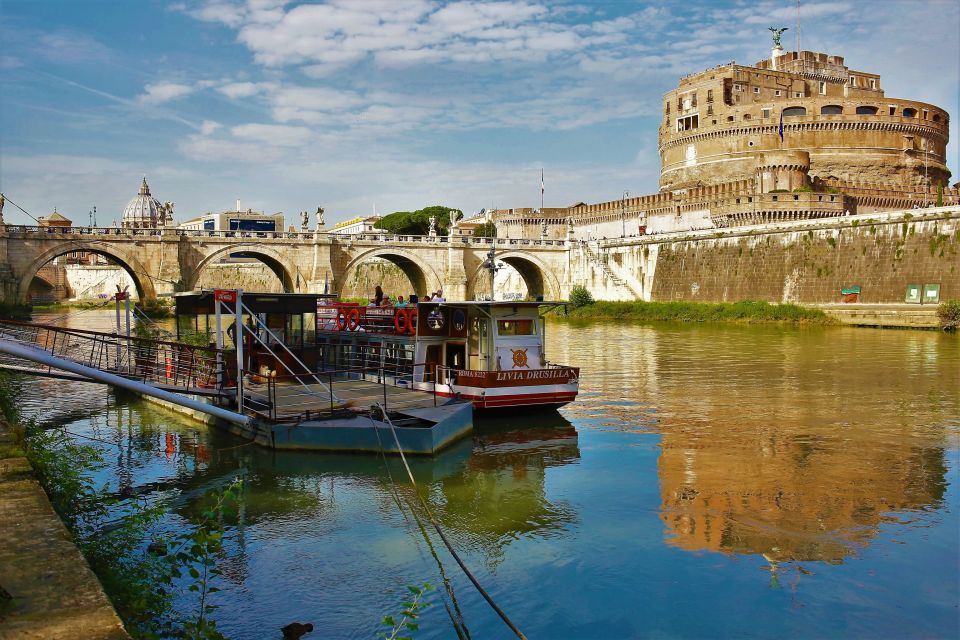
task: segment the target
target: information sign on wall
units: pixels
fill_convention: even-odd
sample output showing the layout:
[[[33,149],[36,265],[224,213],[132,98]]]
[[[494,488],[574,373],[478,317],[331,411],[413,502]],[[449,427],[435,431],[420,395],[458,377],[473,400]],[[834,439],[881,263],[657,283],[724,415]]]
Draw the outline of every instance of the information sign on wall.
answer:
[[[907,303],[921,304],[921,284],[908,284],[906,288],[905,301]]]

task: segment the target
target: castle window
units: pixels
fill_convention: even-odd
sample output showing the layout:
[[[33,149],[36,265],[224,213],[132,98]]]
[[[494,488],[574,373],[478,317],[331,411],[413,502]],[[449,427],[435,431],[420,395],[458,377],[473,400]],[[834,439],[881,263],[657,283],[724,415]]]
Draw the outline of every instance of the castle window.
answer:
[[[928,109],[923,109],[923,119],[929,119]]]
[[[778,97],[782,95],[782,91],[780,90],[775,90],[775,96],[779,96]]]
[[[763,108],[762,111],[762,118],[767,119],[771,117],[771,109],[769,108]]]
[[[934,114],[933,119],[934,122],[940,122],[940,114]]]
[[[753,87],[753,91],[755,94],[759,94],[760,92],[760,87]]]
[[[799,107],[791,107],[784,109],[782,113],[783,117],[806,116],[806,108],[797,106]]]
[[[821,115],[840,115],[843,111],[842,106],[836,105],[826,105],[821,108]]]
[[[895,116],[896,114],[896,106],[894,105],[889,105],[889,115],[891,116]]]
[[[904,108],[902,113],[904,117],[915,118],[917,114],[917,110],[913,108]]]
[[[730,115],[732,116],[728,116],[727,119],[728,122],[732,122],[734,120],[734,116]]]
[[[861,115],[876,115],[879,109],[875,106],[868,106],[858,106],[856,109],[856,114]]]
[[[856,76],[851,75],[849,78],[849,82],[850,86],[855,87],[857,86],[857,80]]]
[[[802,97],[802,93],[800,92],[796,92],[794,95],[795,98],[800,98]]]
[[[820,81],[819,84],[819,91],[820,95],[826,95],[827,93],[827,83],[824,81]]]
[[[876,89],[876,80],[871,78],[869,81],[870,85],[870,89]]]
[[[734,84],[734,90],[739,92],[743,90],[742,85],[740,84]]]
[[[707,93],[707,102],[713,102],[713,90],[708,88]]]
[[[751,120],[751,115],[748,113],[747,113],[743,115],[743,120]]]

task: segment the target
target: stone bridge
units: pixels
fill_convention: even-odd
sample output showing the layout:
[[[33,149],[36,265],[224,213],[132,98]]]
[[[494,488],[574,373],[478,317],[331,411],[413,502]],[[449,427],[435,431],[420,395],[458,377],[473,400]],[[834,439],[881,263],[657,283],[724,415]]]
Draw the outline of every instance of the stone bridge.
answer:
[[[121,266],[131,276],[141,299],[150,300],[161,294],[194,289],[207,265],[235,253],[260,260],[276,274],[287,292],[322,292],[327,285],[331,292],[340,292],[361,263],[373,258],[386,259],[399,267],[408,277],[420,296],[442,288],[449,300],[470,300],[477,291],[487,291],[487,272],[480,267],[492,245],[496,246],[498,260],[510,264],[520,273],[531,296],[541,295],[546,299],[564,299],[570,290],[571,274],[567,242],[560,240],[494,239],[460,235],[438,236],[409,236],[388,234],[338,235],[321,232],[245,232],[167,229],[136,229],[0,225],[0,281],[5,302],[24,302],[33,279],[43,276],[41,269],[56,257],[80,251],[101,254]]]

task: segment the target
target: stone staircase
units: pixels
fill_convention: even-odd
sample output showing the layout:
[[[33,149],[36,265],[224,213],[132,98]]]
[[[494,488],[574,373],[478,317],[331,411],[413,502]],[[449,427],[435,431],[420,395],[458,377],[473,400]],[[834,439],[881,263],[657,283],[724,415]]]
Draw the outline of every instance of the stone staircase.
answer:
[[[626,291],[637,300],[642,300],[642,294],[634,289],[632,285],[615,273],[606,260],[596,253],[587,243],[583,245],[586,255],[590,262],[604,273],[607,279],[617,287]]]

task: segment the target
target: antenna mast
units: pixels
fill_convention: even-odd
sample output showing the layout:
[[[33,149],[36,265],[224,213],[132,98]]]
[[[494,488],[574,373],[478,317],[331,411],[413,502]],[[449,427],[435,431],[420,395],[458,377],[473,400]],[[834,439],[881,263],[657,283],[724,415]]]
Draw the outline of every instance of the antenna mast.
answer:
[[[797,54],[799,58],[800,52],[800,43],[801,39],[800,26],[800,0],[797,0],[796,5],[796,40]]]

